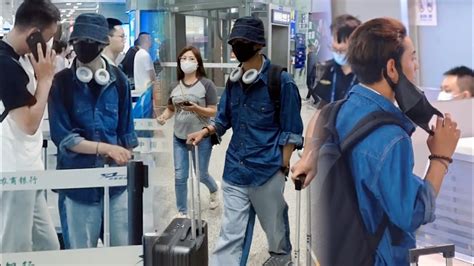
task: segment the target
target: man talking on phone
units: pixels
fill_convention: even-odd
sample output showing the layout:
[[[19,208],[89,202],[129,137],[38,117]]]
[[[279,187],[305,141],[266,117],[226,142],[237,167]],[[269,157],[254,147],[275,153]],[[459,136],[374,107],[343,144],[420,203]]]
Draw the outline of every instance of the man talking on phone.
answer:
[[[33,171],[44,170],[41,152],[43,139],[41,125],[55,70],[54,62],[55,53],[50,47],[46,47],[46,41],[51,40],[57,29],[57,23],[60,19],[60,11],[48,0],[25,0],[19,7],[15,16],[15,23],[13,29],[0,43],[0,140],[0,172]],[[44,190],[28,190],[24,191],[0,191],[1,243],[1,253],[22,252],[59,249],[59,244],[46,203]],[[21,182],[13,177],[6,182],[13,184]]]

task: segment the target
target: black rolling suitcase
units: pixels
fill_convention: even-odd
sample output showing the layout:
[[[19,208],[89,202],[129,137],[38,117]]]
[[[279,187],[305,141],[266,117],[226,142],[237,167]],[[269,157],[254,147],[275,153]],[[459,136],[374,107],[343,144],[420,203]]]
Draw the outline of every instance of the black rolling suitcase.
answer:
[[[198,167],[196,171],[193,170],[192,155],[192,149],[195,149],[195,165],[199,165],[198,148],[193,146],[188,147],[190,169],[189,170],[189,176],[192,181],[191,190],[192,195],[191,199],[191,215],[192,219],[182,218],[176,218],[172,221],[161,235],[156,237],[144,235],[144,266],[186,266],[191,265],[195,266],[208,265],[208,227],[206,222],[201,220],[201,214],[199,180],[200,177]],[[198,207],[197,214],[198,218],[196,221],[196,211],[195,204],[197,203]],[[195,189],[197,192],[197,202],[195,200]]]

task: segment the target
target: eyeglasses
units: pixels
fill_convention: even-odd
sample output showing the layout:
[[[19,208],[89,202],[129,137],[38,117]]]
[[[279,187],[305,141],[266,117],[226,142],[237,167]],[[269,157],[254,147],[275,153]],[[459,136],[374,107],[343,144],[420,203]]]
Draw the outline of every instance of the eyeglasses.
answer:
[[[182,61],[196,61],[196,58],[192,57],[186,57],[184,56],[179,58],[181,62]]]

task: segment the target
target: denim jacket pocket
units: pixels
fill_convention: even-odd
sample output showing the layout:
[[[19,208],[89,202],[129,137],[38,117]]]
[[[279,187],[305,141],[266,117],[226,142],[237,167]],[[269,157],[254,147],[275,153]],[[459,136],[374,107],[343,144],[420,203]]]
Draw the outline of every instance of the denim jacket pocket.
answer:
[[[106,129],[113,129],[113,131],[117,130],[119,117],[118,112],[118,104],[114,103],[106,103],[105,106],[104,121],[106,124],[104,125]]]
[[[248,113],[249,117],[249,121],[253,126],[260,127],[270,127],[275,126],[274,119],[275,106],[271,103],[261,102],[251,102],[247,105],[249,105]]]
[[[93,124],[93,119],[94,115],[92,106],[88,104],[83,103],[81,104],[77,104],[75,107],[75,117],[74,117],[80,127],[85,129],[90,127],[91,124]]]

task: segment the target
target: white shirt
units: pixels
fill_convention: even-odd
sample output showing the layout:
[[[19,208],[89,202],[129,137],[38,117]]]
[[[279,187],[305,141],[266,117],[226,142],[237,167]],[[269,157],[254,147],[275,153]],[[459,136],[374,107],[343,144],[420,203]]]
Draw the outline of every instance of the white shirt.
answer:
[[[115,62],[104,53],[102,53],[102,57],[106,59],[108,64],[110,65],[117,66]]]
[[[154,70],[153,62],[149,53],[144,49],[140,48],[138,52],[136,53],[134,61],[134,78],[135,86],[136,90],[140,91],[145,90],[150,86],[151,80],[149,73],[150,70]]]
[[[56,55],[55,60],[55,74],[59,72],[68,67],[68,65],[67,60],[63,57],[59,55]]]
[[[41,157],[43,135],[41,127],[42,121],[36,133],[32,135],[28,135],[19,128],[16,122],[8,114],[4,121],[0,125],[0,140],[1,138],[0,147],[1,152],[0,159],[0,172],[28,171],[29,170],[44,170],[44,165]],[[29,60],[25,57],[20,57],[19,61],[29,78],[29,82],[27,86],[28,91],[33,95],[35,94],[37,81],[34,76],[34,70]]]

